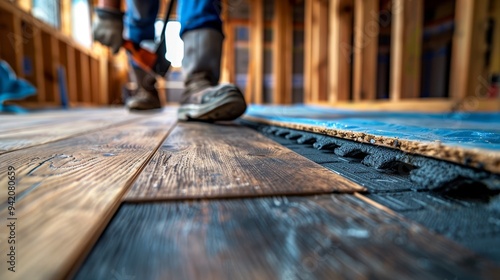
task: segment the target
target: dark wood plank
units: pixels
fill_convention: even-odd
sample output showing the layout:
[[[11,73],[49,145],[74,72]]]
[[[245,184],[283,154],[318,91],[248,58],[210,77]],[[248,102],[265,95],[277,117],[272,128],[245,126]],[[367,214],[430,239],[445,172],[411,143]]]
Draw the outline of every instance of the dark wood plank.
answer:
[[[136,175],[144,166],[169,132],[176,119],[175,114],[169,112],[161,114],[154,114],[144,120],[139,120],[132,123],[31,148],[11,152],[0,156],[0,185],[8,186],[7,168],[12,165],[16,170],[16,192],[15,215],[18,225],[16,232],[16,254],[18,258],[17,272],[13,274],[7,270],[7,263],[3,260],[0,265],[0,279],[59,279],[64,277],[75,263],[91,246],[116,210],[124,194]],[[5,222],[9,216],[6,187],[0,194],[0,219]],[[8,228],[4,224],[0,228],[0,244],[7,244]]]
[[[123,205],[100,239],[77,275],[76,279],[112,279],[118,277],[133,279],[357,279],[458,279],[492,278],[500,272],[498,267],[440,236],[431,233],[424,228],[373,206],[351,195],[336,194],[311,197],[274,197],[251,199],[217,200]]]
[[[364,191],[362,187],[310,161],[254,131],[245,127],[234,125],[218,125],[199,123],[182,123],[177,126],[166,140],[140,175],[125,198],[130,201],[137,200],[155,200],[218,197],[260,196],[265,195],[347,192]]]
[[[144,117],[143,115],[131,114],[123,110],[114,114],[84,114],[78,113],[67,116],[61,115],[57,117],[50,115],[44,119],[39,120],[35,118],[28,118],[23,124],[22,119],[16,118],[11,118],[7,121],[13,123],[20,122],[18,128],[10,131],[5,131],[0,134],[0,154],[19,149],[30,147],[47,143],[67,138],[84,133],[89,133],[95,131],[104,130],[111,127],[121,125]]]

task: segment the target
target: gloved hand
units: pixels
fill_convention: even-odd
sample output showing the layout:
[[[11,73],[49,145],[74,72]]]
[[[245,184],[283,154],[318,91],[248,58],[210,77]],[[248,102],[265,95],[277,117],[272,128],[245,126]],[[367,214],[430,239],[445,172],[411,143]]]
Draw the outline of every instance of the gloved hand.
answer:
[[[106,46],[110,47],[113,53],[116,54],[119,50],[123,43],[123,39],[122,35],[123,31],[123,13],[117,10],[112,9],[98,8],[94,8],[97,16],[95,21],[93,25],[93,36],[95,40],[101,43]]]

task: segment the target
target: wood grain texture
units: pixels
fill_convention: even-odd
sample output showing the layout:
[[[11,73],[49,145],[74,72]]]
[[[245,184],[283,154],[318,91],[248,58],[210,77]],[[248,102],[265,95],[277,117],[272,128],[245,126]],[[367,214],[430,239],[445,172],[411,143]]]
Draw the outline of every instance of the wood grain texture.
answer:
[[[0,155],[0,185],[7,186],[7,168],[12,165],[16,170],[16,216],[18,223],[16,235],[18,263],[17,272],[12,275],[7,269],[7,263],[3,261],[0,266],[0,279],[59,279],[64,277],[79,258],[88,251],[117,208],[123,195],[134,178],[164,139],[175,122],[175,115],[168,112],[161,114],[153,114],[148,118],[125,125],[35,147]],[[8,216],[7,192],[3,190],[0,194],[0,219],[5,221]],[[3,226],[0,229],[0,244],[2,252],[6,252],[7,227]]]
[[[248,128],[234,125],[212,125],[200,123],[184,123],[178,125],[162,145],[145,169],[139,176],[126,197],[128,201],[141,200],[189,199],[201,198],[255,196],[289,194],[301,194],[363,191],[363,188],[272,141],[259,133]]]
[[[16,115],[12,114],[4,114],[0,115],[1,120],[0,123],[0,133],[24,130],[39,127],[40,125],[44,125],[60,123],[66,121],[74,121],[90,117],[94,118],[103,117],[103,118],[110,117],[115,117],[117,118],[131,114],[128,111],[122,108],[94,108],[90,109],[52,110],[34,111],[27,114],[20,114]],[[133,114],[137,116],[141,114]]]
[[[16,130],[8,132],[1,132],[0,137],[0,154],[24,148],[31,147],[63,139],[84,133],[101,131],[113,126],[122,125],[137,119],[144,118],[144,116],[131,114],[121,109],[118,114],[101,115],[97,114],[84,115],[78,114],[66,117],[63,115],[59,118],[51,118],[43,120],[32,119],[35,122],[29,122],[25,123],[26,127],[20,126]],[[16,124],[16,117],[9,119]]]
[[[76,279],[112,279],[117,276],[126,279],[461,279],[492,278],[499,273],[498,267],[440,236],[432,234],[423,227],[381,210],[351,195],[338,195],[307,197],[284,197],[145,204],[127,204],[123,205],[80,270]]]

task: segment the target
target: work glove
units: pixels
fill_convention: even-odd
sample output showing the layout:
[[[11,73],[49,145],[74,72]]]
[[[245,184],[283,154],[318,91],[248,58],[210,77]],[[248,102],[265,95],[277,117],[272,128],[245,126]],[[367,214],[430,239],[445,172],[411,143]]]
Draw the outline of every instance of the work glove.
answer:
[[[98,8],[94,8],[95,12],[97,16],[95,21],[93,25],[93,36],[95,40],[101,43],[106,46],[110,47],[113,54],[116,54],[119,50],[123,43],[123,13],[117,10],[112,9]]]

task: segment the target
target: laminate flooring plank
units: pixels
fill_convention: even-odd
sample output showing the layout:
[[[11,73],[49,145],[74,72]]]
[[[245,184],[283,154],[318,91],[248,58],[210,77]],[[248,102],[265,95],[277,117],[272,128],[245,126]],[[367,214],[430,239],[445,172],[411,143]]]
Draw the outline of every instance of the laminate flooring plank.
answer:
[[[0,185],[8,186],[8,166],[15,168],[16,196],[14,216],[10,215],[6,186],[0,194],[0,219],[4,224],[8,217],[16,217],[16,254],[18,262],[15,273],[8,271],[8,263],[4,261],[5,253],[0,265],[0,279],[62,279],[94,242],[118,207],[122,197],[137,174],[145,165],[174,125],[177,117],[171,112],[165,112],[125,125],[9,153],[0,156]],[[9,228],[2,224],[0,231],[1,252],[7,252],[7,237],[9,237]]]
[[[52,122],[43,123],[35,126],[15,131],[3,132],[0,135],[0,154],[16,150],[56,141],[77,135],[107,129],[114,126],[122,125],[127,123],[145,117],[142,115],[124,114],[119,116],[81,116],[75,119],[72,118],[52,120]]]
[[[124,279],[481,279],[494,279],[500,272],[498,267],[443,237],[429,232],[423,227],[376,207],[350,194],[336,194],[332,195],[275,197],[154,203],[124,203],[76,275],[76,280],[91,279],[113,279],[118,276]]]
[[[259,196],[294,194],[302,194],[363,191],[364,188],[346,179],[295,153],[251,129],[233,124],[219,125],[200,123],[180,123],[175,128],[134,183],[125,199],[131,201],[163,200],[170,199],[188,199],[226,197]]]
[[[28,129],[46,125],[51,125],[63,122],[74,121],[90,117],[119,117],[129,115],[128,111],[122,108],[93,108],[91,109],[79,109],[61,110],[39,111],[16,115],[10,114],[0,114],[0,132],[3,133]]]

